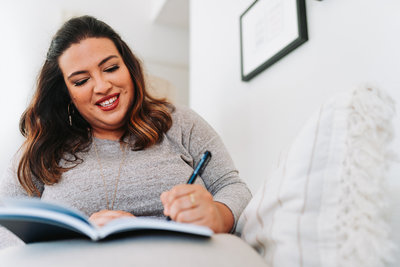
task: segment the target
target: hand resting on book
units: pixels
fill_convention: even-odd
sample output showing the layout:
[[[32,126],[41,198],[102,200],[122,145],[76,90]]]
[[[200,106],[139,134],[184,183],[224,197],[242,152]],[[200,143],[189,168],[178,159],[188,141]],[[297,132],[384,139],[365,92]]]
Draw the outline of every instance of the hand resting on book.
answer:
[[[94,213],[89,217],[89,221],[99,226],[103,226],[108,223],[112,220],[123,217],[135,217],[135,216],[128,212],[120,210],[103,210]]]

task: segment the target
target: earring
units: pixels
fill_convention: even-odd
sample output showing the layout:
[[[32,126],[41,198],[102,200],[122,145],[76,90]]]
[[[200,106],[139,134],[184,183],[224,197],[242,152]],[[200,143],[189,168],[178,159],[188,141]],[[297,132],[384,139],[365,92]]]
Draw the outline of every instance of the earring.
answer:
[[[70,110],[71,103],[69,103],[67,107],[68,111],[69,125],[72,126],[72,116]]]

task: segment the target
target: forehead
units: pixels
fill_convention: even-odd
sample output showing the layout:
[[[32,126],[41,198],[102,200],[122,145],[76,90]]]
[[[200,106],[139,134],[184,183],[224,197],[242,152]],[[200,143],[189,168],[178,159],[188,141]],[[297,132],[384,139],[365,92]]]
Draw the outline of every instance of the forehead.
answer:
[[[58,60],[60,67],[64,74],[68,72],[80,70],[85,70],[89,68],[97,65],[100,61],[107,57],[111,55],[115,55],[121,57],[119,53],[113,42],[109,39],[105,38],[88,38],[83,40],[78,43],[72,45],[62,53]]]

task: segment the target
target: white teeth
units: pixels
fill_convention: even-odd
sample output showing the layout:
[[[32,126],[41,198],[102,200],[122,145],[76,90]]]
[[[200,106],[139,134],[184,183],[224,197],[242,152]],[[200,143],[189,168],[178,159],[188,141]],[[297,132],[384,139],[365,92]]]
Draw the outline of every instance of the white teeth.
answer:
[[[114,97],[113,97],[107,100],[100,103],[99,104],[100,106],[105,107],[112,105],[117,99],[118,97],[116,96]]]

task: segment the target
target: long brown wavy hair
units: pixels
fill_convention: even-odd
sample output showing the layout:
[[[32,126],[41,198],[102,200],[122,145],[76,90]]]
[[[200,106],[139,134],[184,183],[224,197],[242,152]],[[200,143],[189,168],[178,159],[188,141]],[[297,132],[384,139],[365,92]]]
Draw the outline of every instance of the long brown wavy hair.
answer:
[[[82,16],[68,21],[58,30],[52,40],[44,63],[39,74],[35,93],[28,107],[22,115],[20,121],[20,131],[26,139],[22,147],[22,155],[18,166],[17,175],[20,183],[29,195],[41,195],[34,181],[34,177],[45,184],[51,185],[57,183],[61,178],[62,173],[70,169],[59,165],[61,159],[71,162],[75,166],[83,161],[77,153],[87,150],[92,142],[91,126],[79,113],[73,105],[58,62],[59,57],[72,45],[88,38],[107,38],[113,41],[129,71],[134,85],[134,101],[128,112],[129,115],[125,125],[125,132],[121,139],[128,137],[130,147],[134,150],[141,150],[149,147],[161,141],[164,133],[168,131],[172,124],[171,113],[174,109],[173,105],[164,100],[156,99],[147,94],[141,63],[122,39],[109,25],[91,16]],[[72,115],[73,125],[69,125],[69,115]]]

